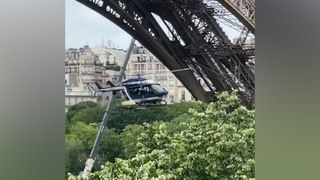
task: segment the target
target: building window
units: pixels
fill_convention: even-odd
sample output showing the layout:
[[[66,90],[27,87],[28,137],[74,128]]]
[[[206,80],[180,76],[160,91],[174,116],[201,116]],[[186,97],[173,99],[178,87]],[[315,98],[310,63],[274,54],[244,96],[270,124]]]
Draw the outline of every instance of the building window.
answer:
[[[174,96],[171,95],[170,98],[170,102],[174,102]]]
[[[147,56],[145,55],[142,56],[142,61],[146,62],[147,58]]]
[[[185,99],[185,91],[181,91],[182,96],[181,94],[181,100],[184,101],[185,101],[186,97]]]

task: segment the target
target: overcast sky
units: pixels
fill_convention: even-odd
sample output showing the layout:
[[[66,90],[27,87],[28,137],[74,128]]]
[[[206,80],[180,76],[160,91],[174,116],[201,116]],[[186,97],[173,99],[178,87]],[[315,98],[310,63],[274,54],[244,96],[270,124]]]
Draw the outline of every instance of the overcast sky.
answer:
[[[91,47],[95,46],[104,42],[104,45],[108,46],[108,41],[110,40],[113,42],[112,47],[118,48],[127,49],[131,40],[131,36],[111,22],[107,19],[97,13],[74,0],[65,0],[66,4],[65,35],[65,45],[66,49],[71,48],[79,48],[87,44]],[[229,28],[223,27],[229,37],[233,38],[238,36],[238,34]]]

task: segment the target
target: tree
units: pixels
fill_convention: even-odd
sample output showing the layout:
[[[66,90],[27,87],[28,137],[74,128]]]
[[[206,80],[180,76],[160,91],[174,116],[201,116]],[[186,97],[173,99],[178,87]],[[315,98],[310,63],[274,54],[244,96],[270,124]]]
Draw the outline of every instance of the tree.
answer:
[[[69,173],[78,173],[83,170],[82,168],[84,167],[85,161],[88,158],[95,140],[98,131],[99,125],[94,123],[88,124],[82,122],[78,122],[70,128],[70,133],[66,135],[66,145],[67,143],[66,150],[66,171]],[[106,129],[104,135],[103,140],[100,146],[98,161],[95,164],[95,169],[100,169],[100,165],[108,161],[110,162],[114,162],[115,158],[121,154],[122,150],[122,146],[119,135],[112,129]]]
[[[81,146],[76,142],[69,139],[66,139],[65,144],[65,171],[70,173],[75,174],[79,173],[79,169],[83,168],[84,162],[86,158],[86,155]]]
[[[104,108],[99,105],[96,103],[88,101],[89,102],[81,102],[75,105],[71,106],[65,116],[65,133],[68,134],[70,129],[72,125],[79,121],[87,123],[97,122],[101,119],[102,115],[102,112]]]
[[[157,121],[170,121],[175,118],[185,113],[187,113],[190,108],[196,109],[198,110],[203,109],[201,103],[195,102],[184,102],[172,104],[161,106],[148,107],[144,109],[130,108],[131,109],[120,107],[121,100],[117,100],[111,118],[108,123],[108,128],[114,128],[119,134],[127,125],[134,124],[142,124],[146,122],[151,123]],[[93,123],[97,123],[101,122],[104,112],[106,107],[97,104],[92,102],[83,102],[73,106],[69,108],[69,110],[66,114],[66,134],[68,134],[72,126],[77,122],[83,122],[87,124]]]
[[[97,105],[98,104],[90,101],[86,101],[88,102],[81,102],[77,104],[72,106],[69,108],[67,113],[66,114],[66,120],[69,121],[73,118],[73,117],[79,110],[84,109],[90,107],[96,107]]]
[[[119,133],[128,125],[132,124],[136,124],[151,123],[157,121],[170,121],[174,118],[179,116],[185,113],[187,113],[190,108],[196,109],[200,109],[202,108],[199,102],[181,102],[181,103],[167,104],[169,105],[161,106],[154,106],[148,107],[144,109],[131,109],[121,108],[119,104],[116,107],[113,112],[111,120],[108,123],[108,127],[111,128],[115,128]]]
[[[135,109],[127,109],[119,107],[119,99],[112,115],[112,121],[108,123],[109,128],[105,132],[104,138],[100,147],[99,156],[95,164],[95,168],[98,169],[100,165],[106,162],[114,162],[115,158],[121,158],[128,159],[134,157],[138,150],[136,145],[139,141],[138,136],[145,131],[145,127],[141,125],[145,122],[155,122],[159,119],[165,119],[165,121],[169,121],[173,118],[188,111],[191,107],[196,108],[200,107],[200,103],[190,102],[186,102],[174,104],[173,105],[161,106],[147,108],[143,110]],[[71,107],[66,115],[66,120],[67,124],[66,131],[66,171],[77,175],[82,169],[86,159],[90,153],[98,128],[99,128],[97,123],[101,121],[105,108],[91,102],[87,102],[85,103],[80,103]],[[113,127],[117,129],[111,130],[109,129]]]
[[[101,122],[105,108],[106,107],[100,106],[102,105],[98,105],[94,107],[89,107],[79,110],[72,118],[70,122],[71,125],[77,122],[82,122],[86,124],[94,123],[98,123]]]
[[[133,124],[135,125],[130,125],[126,126],[120,136],[123,147],[123,149],[122,153],[120,157],[126,159],[133,158],[138,151],[138,147],[136,145],[139,141],[138,137],[139,137],[141,133],[144,133],[145,129],[146,128],[142,125],[141,125]]]
[[[184,116],[184,118],[189,120],[184,121],[180,119],[180,127],[171,135],[173,129],[170,127],[168,122],[160,122],[144,125],[144,132],[140,134],[136,145],[138,149],[137,154],[133,157],[127,160],[117,159],[115,163],[106,163],[102,170],[91,174],[89,180],[122,179],[199,179],[217,179],[226,180],[230,179],[239,180],[255,179],[254,168],[255,163],[254,156],[254,124],[254,111],[251,111],[240,105],[239,100],[234,94],[223,93],[218,96],[218,102],[209,104],[203,111],[191,110],[189,116]]]

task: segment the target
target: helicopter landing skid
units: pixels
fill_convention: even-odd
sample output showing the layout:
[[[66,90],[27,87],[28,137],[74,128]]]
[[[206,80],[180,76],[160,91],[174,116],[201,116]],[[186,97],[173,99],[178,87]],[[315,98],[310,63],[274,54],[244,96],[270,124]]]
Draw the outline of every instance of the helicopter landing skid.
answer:
[[[168,102],[164,101],[148,102],[138,103],[133,104],[131,100],[129,104],[129,101],[127,101],[123,102],[120,106],[121,108],[128,109],[138,109],[142,110],[147,108],[149,107],[158,106],[162,106],[168,104],[166,103]]]
[[[155,101],[157,102],[153,102],[149,103],[150,102],[146,103],[139,103],[138,105],[145,107],[160,106],[168,104],[164,101]]]

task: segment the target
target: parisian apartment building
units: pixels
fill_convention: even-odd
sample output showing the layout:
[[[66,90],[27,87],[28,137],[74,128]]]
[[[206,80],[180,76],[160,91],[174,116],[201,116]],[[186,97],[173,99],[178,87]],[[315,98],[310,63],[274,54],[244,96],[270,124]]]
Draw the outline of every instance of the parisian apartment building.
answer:
[[[107,81],[112,81],[119,76],[120,67],[122,66],[126,55],[126,51],[121,49],[111,48],[107,48],[101,44],[91,48],[87,45],[79,49],[71,48],[66,50],[65,57],[65,112],[71,106],[81,102],[91,101],[104,104],[108,103],[109,98],[109,94],[92,98],[86,83],[93,83],[96,81],[105,86]],[[152,54],[144,47],[135,45],[131,54],[127,67],[125,79],[132,78],[139,76],[152,80],[158,83],[168,91],[167,102],[169,103],[194,100],[192,96],[189,92],[175,76]]]
[[[129,60],[126,73],[128,77],[126,78],[141,76],[154,81],[158,83],[162,86],[168,91],[167,102],[170,103],[184,101],[189,101],[194,100],[192,96],[189,92],[175,76],[151,53],[147,49],[142,46],[134,46],[132,53]]]
[[[83,48],[77,49],[67,49],[65,56],[65,111],[71,106],[81,102],[89,101],[98,102],[98,98],[91,98],[90,92],[88,90],[86,83],[94,82],[97,81],[101,83],[103,78],[102,70],[103,64],[96,55],[92,52],[88,46],[84,46]]]

